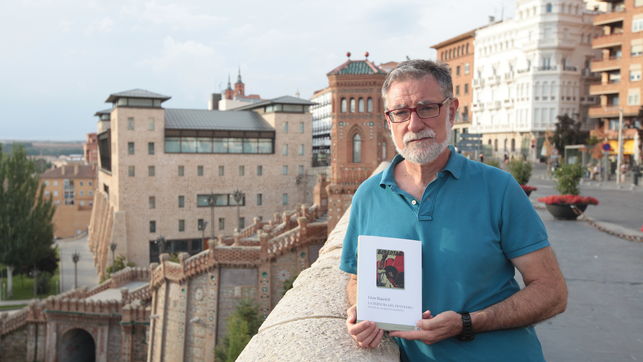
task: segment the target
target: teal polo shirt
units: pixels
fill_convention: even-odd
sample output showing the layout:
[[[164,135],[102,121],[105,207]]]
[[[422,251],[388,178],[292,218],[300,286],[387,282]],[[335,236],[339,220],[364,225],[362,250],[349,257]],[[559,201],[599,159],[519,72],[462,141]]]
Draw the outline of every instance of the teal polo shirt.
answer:
[[[340,269],[355,275],[357,263],[357,239],[360,234],[419,240],[422,242],[423,310],[431,310],[433,316],[445,311],[468,312],[478,311],[508,298],[520,289],[514,277],[514,266],[509,260],[549,246],[545,227],[524,192],[510,174],[496,168],[468,159],[457,153],[452,148],[447,164],[425,190],[420,201],[397,186],[394,176],[394,167],[404,159],[398,154],[387,169],[363,182],[353,197],[349,224],[344,241]],[[432,345],[417,341],[398,339],[403,360],[458,361],[544,361],[541,347],[533,327],[529,327],[478,333],[474,341],[464,343],[453,337]]]

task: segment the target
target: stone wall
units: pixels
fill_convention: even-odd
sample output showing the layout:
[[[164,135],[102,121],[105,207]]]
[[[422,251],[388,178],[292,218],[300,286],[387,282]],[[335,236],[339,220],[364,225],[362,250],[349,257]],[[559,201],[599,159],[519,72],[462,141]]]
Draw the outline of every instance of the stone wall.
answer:
[[[28,331],[28,327],[25,325],[14,331],[5,335],[0,336],[0,361],[5,362],[22,361],[26,361],[27,351]]]

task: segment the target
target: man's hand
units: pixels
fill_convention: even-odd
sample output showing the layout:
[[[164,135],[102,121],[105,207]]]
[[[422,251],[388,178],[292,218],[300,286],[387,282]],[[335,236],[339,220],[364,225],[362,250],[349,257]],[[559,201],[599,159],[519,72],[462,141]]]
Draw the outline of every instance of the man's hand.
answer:
[[[384,331],[381,329],[377,328],[375,323],[371,321],[363,321],[359,323],[356,323],[356,307],[352,306],[347,311],[346,327],[348,332],[361,348],[376,348],[381,342]]]
[[[431,315],[430,311],[423,312],[423,319],[417,322],[417,326],[421,330],[411,331],[398,331],[390,332],[389,336],[402,338],[410,340],[419,340],[427,344],[433,344],[448,338],[459,335],[462,331],[462,320],[460,314],[452,311],[448,311],[441,313],[434,317]]]

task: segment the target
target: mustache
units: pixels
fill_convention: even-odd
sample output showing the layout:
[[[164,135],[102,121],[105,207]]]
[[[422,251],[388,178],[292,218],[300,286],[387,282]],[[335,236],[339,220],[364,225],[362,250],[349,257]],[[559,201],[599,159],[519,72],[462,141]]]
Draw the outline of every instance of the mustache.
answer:
[[[435,138],[436,134],[433,130],[429,129],[425,129],[417,133],[409,132],[404,135],[403,140],[404,144],[408,144],[411,141],[424,138]]]

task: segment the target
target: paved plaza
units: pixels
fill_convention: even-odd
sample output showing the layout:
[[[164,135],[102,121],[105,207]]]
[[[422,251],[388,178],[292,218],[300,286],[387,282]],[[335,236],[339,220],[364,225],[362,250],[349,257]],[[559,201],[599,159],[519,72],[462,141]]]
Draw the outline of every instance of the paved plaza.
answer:
[[[67,291],[74,288],[74,264],[72,258],[73,254],[77,252],[80,256],[77,264],[77,278],[78,287],[92,287],[98,284],[99,280],[96,270],[94,266],[93,257],[88,247],[87,236],[76,239],[61,239],[57,241],[60,253],[60,278],[61,292]]]

